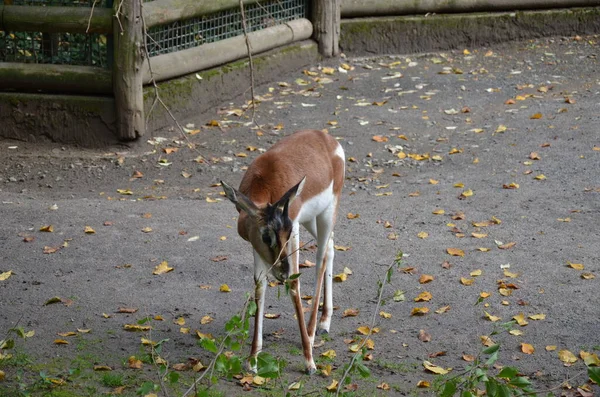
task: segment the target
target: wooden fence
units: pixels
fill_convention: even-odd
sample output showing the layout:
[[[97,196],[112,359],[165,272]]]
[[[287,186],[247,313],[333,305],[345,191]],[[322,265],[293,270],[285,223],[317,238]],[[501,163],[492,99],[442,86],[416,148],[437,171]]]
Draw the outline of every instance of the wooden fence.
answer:
[[[117,135],[120,140],[132,140],[144,135],[146,129],[143,98],[143,85],[173,78],[236,60],[248,56],[244,36],[238,36],[211,43],[202,44],[196,47],[148,58],[144,46],[145,32],[154,27],[239,7],[241,0],[156,0],[144,3],[140,0],[115,0],[113,8],[50,7],[0,4],[0,30],[5,31],[56,33],[94,33],[112,35],[113,41],[112,67],[108,69],[90,66],[59,65],[11,62],[0,62],[0,90],[56,92],[85,95],[114,95]],[[320,52],[324,56],[337,56],[337,37],[339,33],[339,0],[312,0],[313,22],[303,18],[259,30],[248,35],[253,53],[258,53],[293,42],[314,37],[319,43]],[[242,0],[244,6],[252,5],[260,0]]]

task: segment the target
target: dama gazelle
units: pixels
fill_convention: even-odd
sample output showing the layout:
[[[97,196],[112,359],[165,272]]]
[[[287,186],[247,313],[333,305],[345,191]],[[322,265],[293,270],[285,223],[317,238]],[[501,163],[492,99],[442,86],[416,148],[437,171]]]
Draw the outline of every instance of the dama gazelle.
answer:
[[[307,372],[311,374],[317,370],[311,353],[316,331],[321,289],[325,290],[322,313],[318,324],[319,332],[327,333],[330,327],[332,311],[332,271],[334,255],[333,230],[344,180],[345,166],[345,156],[342,147],[333,137],[317,130],[302,130],[282,139],[252,162],[242,180],[238,191],[222,181],[223,189],[228,199],[235,204],[240,214],[238,220],[238,232],[242,238],[250,242],[253,248],[254,262],[255,297],[257,307],[251,357],[255,357],[262,350],[263,336],[264,299],[267,273],[272,274],[277,280],[288,283],[299,327]],[[299,227],[300,223],[317,240],[316,268],[317,274],[308,328],[305,323],[301,300],[299,278],[289,277],[299,273]]]

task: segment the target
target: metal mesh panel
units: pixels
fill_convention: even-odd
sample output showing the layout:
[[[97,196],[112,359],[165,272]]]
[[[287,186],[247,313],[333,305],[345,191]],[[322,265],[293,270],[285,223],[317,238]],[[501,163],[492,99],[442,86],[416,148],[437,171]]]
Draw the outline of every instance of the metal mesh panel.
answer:
[[[66,33],[20,32],[15,31],[11,32],[0,31],[0,62],[42,63],[49,64],[61,64],[108,67],[107,46],[108,39],[106,35],[94,34]],[[12,4],[30,6],[59,6],[90,7],[94,4],[94,0],[14,0]],[[110,0],[98,0],[94,7],[107,7]]]
[[[241,13],[239,7],[204,16],[155,27],[149,30],[148,47],[149,55],[153,56],[177,51],[225,39],[243,34]],[[308,12],[307,0],[270,0],[245,6],[246,22],[248,33],[293,20],[306,17]]]

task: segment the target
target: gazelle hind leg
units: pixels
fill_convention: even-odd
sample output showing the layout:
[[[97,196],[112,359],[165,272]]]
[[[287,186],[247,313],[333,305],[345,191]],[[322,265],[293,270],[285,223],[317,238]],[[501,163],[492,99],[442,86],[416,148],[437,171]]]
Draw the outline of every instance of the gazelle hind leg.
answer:
[[[318,326],[318,334],[328,333],[330,328],[332,312],[333,310],[332,285],[332,280],[334,253],[334,242],[333,240],[334,234],[332,231],[327,246],[327,252],[325,258],[325,270],[323,286],[324,284],[324,292],[322,314]]]
[[[333,245],[331,245],[331,240],[333,224],[333,215],[335,209],[331,208],[316,217],[317,233],[317,247],[316,270],[315,290],[313,298],[313,305],[308,326],[308,335],[313,343],[316,331],[318,310],[319,310],[321,292],[325,281],[328,268],[332,271],[331,267],[332,261],[327,258],[332,254],[329,248],[333,249]],[[326,309],[327,297],[325,297],[324,311]],[[327,291],[332,291],[329,287]],[[326,330],[328,333],[328,325]],[[329,306],[329,311],[332,309]]]

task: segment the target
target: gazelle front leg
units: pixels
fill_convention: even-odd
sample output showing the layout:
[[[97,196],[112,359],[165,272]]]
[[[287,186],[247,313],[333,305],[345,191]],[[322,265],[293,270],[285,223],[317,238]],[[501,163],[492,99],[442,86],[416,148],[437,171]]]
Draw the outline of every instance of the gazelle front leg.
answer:
[[[263,327],[265,294],[267,282],[267,274],[268,270],[264,262],[256,251],[254,251],[254,264],[255,298],[256,308],[254,330],[250,356],[247,365],[249,370],[255,373],[257,372],[257,368],[256,361],[258,353],[262,350],[263,340]]]
[[[311,375],[316,372],[316,366],[313,358],[312,339],[309,338],[309,334],[307,330],[304,315],[300,294],[300,286],[299,279],[296,278],[287,282],[290,288],[290,295],[295,311],[300,332],[306,369],[307,374]],[[291,256],[292,262],[291,264],[290,275],[299,274],[299,226],[296,222],[293,227],[292,235],[290,241],[292,255]]]

